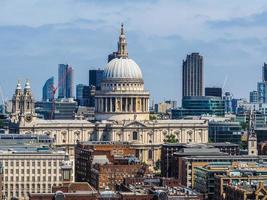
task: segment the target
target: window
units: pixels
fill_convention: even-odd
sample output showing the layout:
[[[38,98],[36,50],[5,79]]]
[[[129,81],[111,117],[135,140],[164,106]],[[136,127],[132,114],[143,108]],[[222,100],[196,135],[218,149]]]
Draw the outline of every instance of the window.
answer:
[[[137,140],[138,138],[138,134],[135,130],[133,133],[133,140]]]
[[[153,159],[153,153],[151,149],[149,150],[148,151],[148,159]]]

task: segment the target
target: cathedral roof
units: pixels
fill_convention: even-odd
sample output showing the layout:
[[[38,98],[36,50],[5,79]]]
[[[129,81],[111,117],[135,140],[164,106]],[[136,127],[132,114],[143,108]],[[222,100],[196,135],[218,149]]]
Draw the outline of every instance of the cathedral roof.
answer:
[[[122,79],[120,78],[135,79],[142,79],[142,74],[141,70],[134,60],[127,58],[116,58],[114,59],[108,63],[104,71],[104,77],[107,79],[113,78],[118,79],[116,78]]]
[[[119,38],[117,56],[112,60],[108,63],[104,71],[104,78],[107,79],[142,79],[142,74],[141,70],[137,64],[136,65],[135,61],[129,58],[128,57],[127,43],[125,34],[123,24],[121,26],[121,30]]]

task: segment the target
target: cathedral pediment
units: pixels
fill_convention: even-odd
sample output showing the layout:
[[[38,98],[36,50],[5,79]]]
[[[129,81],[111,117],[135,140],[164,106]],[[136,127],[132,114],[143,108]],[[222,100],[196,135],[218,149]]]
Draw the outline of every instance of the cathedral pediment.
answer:
[[[147,127],[145,124],[139,121],[129,121],[131,122],[127,122],[124,124],[124,128],[135,128],[140,127],[138,128],[143,128]]]

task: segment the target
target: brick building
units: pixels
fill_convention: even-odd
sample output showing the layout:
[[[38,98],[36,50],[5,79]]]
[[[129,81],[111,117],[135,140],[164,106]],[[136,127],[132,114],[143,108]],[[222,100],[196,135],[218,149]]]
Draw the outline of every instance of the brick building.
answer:
[[[122,183],[123,179],[126,177],[141,176],[147,172],[147,166],[141,163],[135,156],[135,150],[128,143],[116,142],[84,142],[86,143],[81,143],[76,146],[76,164],[75,169],[76,173],[76,181],[85,181],[89,183],[97,189],[102,191],[106,189],[114,189],[116,184]]]
[[[94,200],[98,198],[98,192],[91,186],[88,183],[84,182],[82,183],[70,183],[69,185],[53,187],[52,189],[52,193],[41,193],[29,194],[29,199],[32,200],[56,200],[56,199],[61,197],[61,199],[68,200],[77,200],[75,199],[84,200]]]

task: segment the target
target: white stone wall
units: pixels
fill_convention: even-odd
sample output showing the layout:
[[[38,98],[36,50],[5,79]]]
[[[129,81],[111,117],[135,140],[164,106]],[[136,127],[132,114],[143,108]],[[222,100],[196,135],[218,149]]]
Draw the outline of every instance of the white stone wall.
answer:
[[[61,164],[64,159],[65,153],[63,152],[60,154],[44,154],[46,155],[30,153],[20,154],[4,153],[0,154],[0,160],[3,164],[3,193],[7,199],[11,199],[14,195],[20,199],[28,199],[28,193],[47,193],[51,192],[52,186],[62,184],[62,175],[60,169]]]

